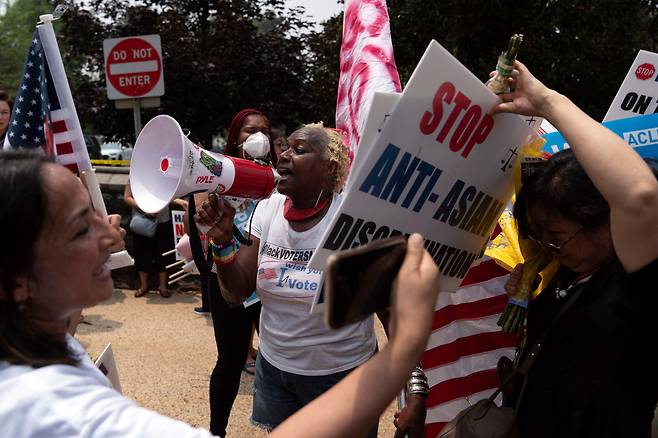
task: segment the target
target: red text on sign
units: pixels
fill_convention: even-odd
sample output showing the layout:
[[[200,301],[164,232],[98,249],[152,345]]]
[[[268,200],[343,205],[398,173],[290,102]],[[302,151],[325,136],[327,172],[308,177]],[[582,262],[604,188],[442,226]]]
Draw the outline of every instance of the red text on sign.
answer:
[[[467,158],[475,145],[483,143],[493,128],[494,121],[491,115],[484,113],[479,105],[472,105],[472,101],[464,94],[456,89],[451,82],[447,81],[440,85],[435,94],[432,103],[432,111],[426,111],[420,121],[420,129],[423,134],[429,135],[438,131],[436,138],[437,143],[443,143],[452,131],[449,141],[450,150],[454,152],[461,152],[462,157]],[[444,104],[455,104],[451,112],[444,119]]]

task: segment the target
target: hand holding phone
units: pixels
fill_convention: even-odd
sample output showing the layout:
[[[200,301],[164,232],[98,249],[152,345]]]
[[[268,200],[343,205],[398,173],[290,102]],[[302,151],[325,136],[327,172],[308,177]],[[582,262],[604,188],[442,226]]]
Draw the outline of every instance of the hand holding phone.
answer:
[[[325,270],[325,291],[327,303],[325,317],[327,325],[332,328],[339,328],[345,325],[359,321],[380,309],[389,307],[390,303],[391,288],[405,257],[407,240],[404,236],[399,235],[386,239],[378,240],[356,248],[333,254],[328,258]]]

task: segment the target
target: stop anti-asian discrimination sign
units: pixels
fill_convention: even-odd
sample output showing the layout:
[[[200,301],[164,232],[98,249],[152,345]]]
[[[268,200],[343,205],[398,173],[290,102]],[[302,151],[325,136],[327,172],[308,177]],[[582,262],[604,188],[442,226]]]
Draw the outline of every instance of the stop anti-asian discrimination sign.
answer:
[[[103,44],[107,90],[108,98],[112,100],[163,96],[164,92],[163,66],[161,51],[161,41],[159,35],[146,35],[121,38],[106,39]]]

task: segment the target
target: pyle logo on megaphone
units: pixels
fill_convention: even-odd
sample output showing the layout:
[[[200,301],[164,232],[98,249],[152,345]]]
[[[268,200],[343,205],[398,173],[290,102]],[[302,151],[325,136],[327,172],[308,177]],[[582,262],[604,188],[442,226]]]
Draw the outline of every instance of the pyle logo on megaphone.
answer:
[[[179,124],[171,116],[161,115],[152,119],[142,130],[135,144],[130,167],[130,182],[133,195],[140,209],[147,213],[155,213],[166,207],[173,199],[197,192],[217,192],[227,196],[254,199],[265,199],[274,191],[280,177],[271,167],[258,164],[248,160],[226,156],[202,150],[185,136]]]

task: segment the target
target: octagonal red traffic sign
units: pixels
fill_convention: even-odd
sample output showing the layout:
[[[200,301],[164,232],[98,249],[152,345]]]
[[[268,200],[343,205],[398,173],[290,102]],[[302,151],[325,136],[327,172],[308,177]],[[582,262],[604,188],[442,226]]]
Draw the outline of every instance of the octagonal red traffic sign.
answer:
[[[653,64],[649,63],[643,63],[636,68],[635,74],[637,79],[641,80],[645,80],[649,79],[653,76],[655,72],[655,68]]]
[[[105,70],[106,75],[107,93],[109,99],[123,99],[162,96],[164,92],[164,85],[161,50],[160,35],[147,35],[122,38],[109,39],[104,41]]]

